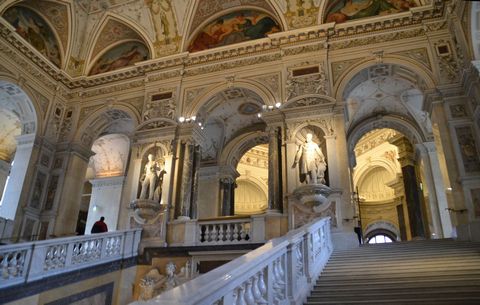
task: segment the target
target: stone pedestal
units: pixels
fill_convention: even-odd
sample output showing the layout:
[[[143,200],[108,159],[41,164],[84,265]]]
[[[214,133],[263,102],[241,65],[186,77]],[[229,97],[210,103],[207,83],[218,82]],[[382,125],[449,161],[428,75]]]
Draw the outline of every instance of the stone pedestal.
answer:
[[[337,210],[336,201],[330,200],[330,195],[341,193],[341,191],[333,189],[323,184],[312,184],[310,185],[302,185],[294,190],[290,198],[289,225],[290,229],[294,229],[304,225],[316,218],[325,217],[331,217],[331,221],[332,225],[336,226],[336,212]]]
[[[141,227],[143,228],[142,235],[141,250],[146,246],[152,247],[157,246],[163,247],[166,246],[166,224],[168,208],[167,204],[161,204],[155,201],[147,199],[136,199],[131,202],[130,207],[134,210],[133,217],[135,224],[131,224],[132,226]]]

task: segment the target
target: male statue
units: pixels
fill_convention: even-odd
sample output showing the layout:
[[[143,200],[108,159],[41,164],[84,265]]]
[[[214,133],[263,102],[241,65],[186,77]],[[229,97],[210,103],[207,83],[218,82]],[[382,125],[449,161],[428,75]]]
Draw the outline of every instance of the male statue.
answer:
[[[295,168],[300,161],[300,171],[301,177],[305,177],[300,181],[304,181],[308,184],[325,184],[324,174],[327,165],[323,154],[320,147],[316,143],[312,141],[313,136],[310,132],[306,136],[306,142],[299,146],[295,159],[294,163],[292,167]]]
[[[145,166],[144,178],[142,182],[142,186],[141,190],[140,199],[145,199],[154,200],[154,195],[156,187],[157,179],[158,181],[157,171],[160,170],[158,163],[154,159],[153,154],[148,154],[148,161]],[[147,195],[147,190],[148,192],[148,198]]]

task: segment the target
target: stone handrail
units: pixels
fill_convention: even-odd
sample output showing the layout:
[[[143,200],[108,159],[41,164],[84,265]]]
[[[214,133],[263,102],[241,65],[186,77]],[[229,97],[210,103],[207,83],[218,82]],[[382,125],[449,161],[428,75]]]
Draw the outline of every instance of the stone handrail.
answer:
[[[230,304],[240,305],[255,304],[302,304],[310,291],[322,269],[331,255],[332,247],[330,232],[330,218],[322,218],[290,232],[283,237],[272,239],[263,246],[188,282],[164,293],[149,301],[137,301],[131,305],[207,305]]]
[[[138,246],[140,241],[141,229],[129,229],[131,230],[116,231],[107,233],[61,238],[52,239],[41,241],[16,244],[4,246],[0,246],[0,289],[14,285],[26,283],[59,274],[121,259],[133,257],[138,254]]]

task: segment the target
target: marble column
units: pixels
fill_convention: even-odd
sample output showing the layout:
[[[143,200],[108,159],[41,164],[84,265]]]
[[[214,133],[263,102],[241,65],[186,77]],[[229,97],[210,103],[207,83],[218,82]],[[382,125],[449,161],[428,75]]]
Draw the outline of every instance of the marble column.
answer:
[[[434,227],[437,227],[437,238],[448,238],[452,237],[452,223],[448,209],[447,195],[445,191],[445,186],[440,168],[440,165],[435,144],[434,142],[425,142],[421,145],[425,148],[422,152],[422,158],[424,162],[426,181],[427,187],[429,191],[430,197],[433,201],[430,206],[434,220]]]
[[[194,169],[194,144],[188,141],[181,143],[181,156],[184,157],[180,159],[182,163],[181,174],[181,179],[180,194],[179,199],[177,202],[176,213],[179,219],[191,219],[191,207],[193,179]]]
[[[392,144],[398,147],[399,161],[401,165],[405,194],[412,238],[424,238],[428,237],[425,225],[426,213],[424,207],[423,195],[418,182],[415,166],[414,152],[411,144],[404,136],[391,141]]]
[[[6,186],[2,199],[2,204],[0,207],[0,217],[15,220],[17,212],[17,208],[23,195],[24,200],[27,200],[30,186],[25,183],[29,176],[27,173],[30,168],[33,172],[32,159],[32,152],[34,148],[35,136],[36,135],[31,134],[27,135],[22,135],[17,137],[17,146],[12,168],[11,169],[10,177]]]
[[[268,210],[271,212],[282,212],[283,208],[282,174],[281,161],[282,159],[280,155],[281,153],[281,131],[280,127],[273,126],[268,128],[269,138],[269,148],[268,181]]]
[[[124,184],[125,178],[124,176],[119,176],[117,177],[112,177],[98,178],[90,180],[92,187],[92,191],[88,213],[85,233],[89,234],[93,224],[103,216],[105,217],[105,223],[107,224],[109,231],[113,231],[117,229],[121,198],[122,194],[122,189]],[[95,205],[97,209],[93,209]]]
[[[8,176],[9,176],[11,167],[9,162],[8,162],[4,160],[0,160],[0,201],[3,196],[3,191],[4,191]]]
[[[220,179],[221,200],[222,204],[222,216],[232,216],[235,214],[234,203],[234,197],[235,181],[233,178],[229,177],[224,177]]]

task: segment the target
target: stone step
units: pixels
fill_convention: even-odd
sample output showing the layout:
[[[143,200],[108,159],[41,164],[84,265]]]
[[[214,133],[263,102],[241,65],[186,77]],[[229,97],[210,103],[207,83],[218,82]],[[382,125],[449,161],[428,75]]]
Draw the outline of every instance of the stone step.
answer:
[[[444,293],[448,292],[452,293],[461,292],[476,292],[480,287],[480,282],[476,284],[461,283],[464,285],[449,285],[445,283],[442,285],[424,285],[404,285],[400,286],[388,285],[390,286],[382,285],[375,285],[375,287],[371,287],[359,289],[354,287],[350,289],[335,289],[327,290],[317,289],[313,290],[310,297],[317,297],[322,298],[342,296],[369,296],[373,295],[377,296],[386,295],[391,295],[393,290],[395,294],[423,294]]]
[[[408,273],[413,272],[417,273],[421,272],[444,271],[448,272],[449,271],[480,271],[480,264],[466,264],[464,265],[453,265],[421,267],[417,268],[410,268],[401,266],[388,268],[378,268],[373,269],[373,268],[362,270],[351,271],[345,270],[337,270],[339,271],[331,270],[322,272],[322,276],[359,276],[363,275],[367,277],[371,275],[376,275],[389,274],[393,276],[400,274]]]
[[[408,298],[399,300],[395,300],[389,299],[390,300],[379,299],[361,300],[347,301],[341,300],[343,301],[308,301],[304,304],[311,305],[352,305],[356,304],[371,305],[375,304],[386,305],[476,305],[480,304],[480,297],[471,296],[469,297],[463,297],[463,299],[456,298],[452,297],[446,297],[439,299],[426,299],[424,298],[420,299]]]
[[[421,278],[389,279],[388,280],[382,279],[377,281],[373,280],[368,282],[359,282],[356,280],[351,282],[347,281],[320,281],[315,286],[315,291],[324,289],[331,290],[373,289],[377,286],[384,287],[397,287],[405,285],[419,286],[426,285],[442,285],[443,282],[446,285],[460,285],[480,282],[480,275],[473,276],[471,275],[462,275],[460,276],[451,276],[447,279],[436,277],[430,277],[426,276]]]
[[[401,262],[395,263],[393,260],[389,265],[389,262],[381,263],[377,264],[373,263],[365,264],[347,264],[331,265],[329,264],[324,268],[323,273],[332,272],[348,271],[349,272],[362,272],[366,270],[382,270],[382,268],[387,268],[390,270],[398,269],[415,268],[424,268],[422,269],[439,267],[439,266],[448,268],[453,267],[469,266],[473,268],[480,268],[480,259],[476,260],[463,260],[459,261],[447,260],[448,261],[442,260],[425,261],[423,260],[414,260],[407,262]]]
[[[444,305],[480,304],[480,243],[475,243],[458,242],[449,240],[404,242],[391,244],[362,246],[356,249],[334,252],[321,274],[306,304],[311,305],[322,304],[339,305],[343,304],[422,305],[434,304],[439,305]]]

